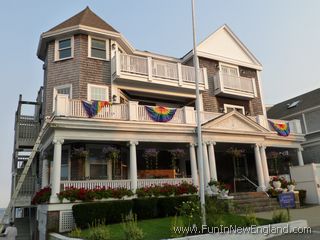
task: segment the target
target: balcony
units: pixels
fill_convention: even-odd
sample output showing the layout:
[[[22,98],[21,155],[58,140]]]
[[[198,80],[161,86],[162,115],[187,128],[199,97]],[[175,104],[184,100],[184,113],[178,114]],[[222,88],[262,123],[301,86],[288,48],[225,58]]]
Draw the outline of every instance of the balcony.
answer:
[[[250,78],[238,76],[234,76],[225,74],[220,71],[214,76],[214,94],[219,96],[223,96],[236,98],[241,99],[252,99],[256,97],[257,95],[256,87],[254,78]]]
[[[126,86],[136,85],[140,83],[140,86],[144,87],[153,86],[154,91],[154,84],[158,84],[165,90],[174,90],[171,88],[181,89],[190,89],[194,95],[195,83],[195,78],[194,67],[183,65],[180,63],[160,60],[149,57],[142,57],[133,55],[121,54],[118,51],[111,61],[111,66],[112,80],[118,84]],[[204,90],[208,88],[207,79],[207,73],[206,68],[201,68],[199,71],[199,85],[200,90]]]

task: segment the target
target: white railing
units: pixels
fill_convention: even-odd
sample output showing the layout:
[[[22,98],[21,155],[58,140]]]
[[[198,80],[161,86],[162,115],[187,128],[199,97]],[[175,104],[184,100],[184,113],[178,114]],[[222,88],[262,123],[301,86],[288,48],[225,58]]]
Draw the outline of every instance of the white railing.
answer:
[[[64,189],[72,187],[77,188],[93,189],[98,187],[113,188],[125,188],[130,189],[131,187],[131,180],[84,180],[82,181],[61,181],[63,188]]]
[[[151,58],[143,57],[118,53],[111,59],[111,65],[112,75],[117,74],[118,70],[118,74],[123,73],[142,75],[149,78],[149,80],[156,79],[163,79],[172,80],[176,82],[181,84],[182,82],[191,83],[195,83],[194,67],[190,66],[180,64],[182,63],[165,61]],[[205,82],[207,77],[206,73],[206,69],[202,68],[199,71],[199,82],[203,85]]]
[[[201,123],[204,123],[216,118],[222,115],[222,113],[218,113],[210,112],[209,112],[204,111],[200,112],[200,115]]]
[[[138,179],[138,185],[137,183],[138,188],[145,187],[153,186],[154,185],[161,186],[166,184],[170,184],[175,185],[180,184],[184,182],[190,183],[191,185],[192,181],[192,178],[181,178],[169,179],[165,178],[167,179]]]
[[[127,120],[128,118],[128,105],[126,104],[116,104],[106,107],[105,107],[93,118],[106,119],[112,119]],[[81,100],[75,99],[70,99],[69,116],[74,117],[88,117]]]
[[[147,111],[144,105],[139,105],[138,108],[138,120],[140,121],[153,122],[153,121],[149,116]],[[180,124],[185,123],[183,114],[183,110],[180,108],[179,107],[176,111],[175,115],[173,117],[170,121],[170,123],[178,123]]]

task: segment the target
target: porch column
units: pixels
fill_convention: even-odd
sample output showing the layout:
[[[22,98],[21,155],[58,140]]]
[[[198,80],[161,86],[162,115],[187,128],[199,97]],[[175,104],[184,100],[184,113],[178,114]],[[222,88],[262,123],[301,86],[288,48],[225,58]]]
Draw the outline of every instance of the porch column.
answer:
[[[131,186],[131,190],[135,192],[135,191],[137,188],[137,164],[136,149],[136,145],[139,143],[135,141],[130,141],[130,172]]]
[[[198,172],[197,169],[196,155],[195,148],[195,144],[191,143],[190,142],[189,148],[190,154],[190,158],[191,172],[193,183],[195,186],[199,186]]]
[[[217,143],[213,142],[209,142],[209,148],[208,146],[209,156],[209,161],[210,171],[211,179],[216,180],[217,180],[216,162],[215,158],[214,145]]]
[[[259,145],[257,144],[256,143],[254,147],[255,159],[256,166],[258,181],[258,187],[257,191],[263,191],[265,190],[264,181],[263,171],[261,162],[261,158],[259,149]]]
[[[204,169],[204,177],[205,181],[204,182],[205,188],[207,187],[208,183],[210,180],[210,172],[208,158],[208,154],[207,143],[203,143],[203,153]]]
[[[62,149],[62,145],[64,141],[63,139],[55,139],[53,140],[54,148],[53,161],[52,174],[52,178],[51,187],[52,191],[50,199],[50,203],[57,203],[60,201],[59,200],[56,194],[60,192],[60,188],[61,170],[61,161]]]
[[[44,158],[42,161],[42,175],[41,184],[41,188],[43,188],[49,185],[49,162],[47,158]]]
[[[113,160],[109,159],[107,161],[107,178],[108,180],[112,180],[112,161]]]
[[[304,162],[302,154],[302,148],[298,148],[297,150],[297,154],[298,158],[299,166],[304,166]]]
[[[269,185],[270,178],[269,175],[267,159],[265,150],[266,148],[265,146],[261,146],[260,149],[261,160],[262,164],[263,172],[264,177],[265,187],[268,187]]]

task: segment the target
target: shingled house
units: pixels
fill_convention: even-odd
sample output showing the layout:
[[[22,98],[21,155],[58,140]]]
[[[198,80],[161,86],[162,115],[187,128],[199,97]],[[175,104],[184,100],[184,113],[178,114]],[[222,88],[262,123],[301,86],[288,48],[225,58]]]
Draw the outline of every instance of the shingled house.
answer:
[[[45,239],[47,230],[66,231],[72,227],[72,204],[60,204],[57,193],[68,187],[93,188],[97,186],[114,187],[125,187],[134,191],[141,186],[161,185],[165,183],[176,184],[186,181],[198,186],[198,171],[196,153],[195,75],[192,51],[180,58],[135,49],[124,36],[87,8],[81,12],[41,35],[37,55],[43,62],[44,80],[36,102],[27,102],[20,99],[16,117],[16,133],[13,163],[13,192],[31,150],[43,124],[47,124],[43,131],[38,153],[32,164],[18,197],[14,200],[13,209],[25,213],[20,215],[28,222],[35,221],[35,211],[37,216],[33,231],[39,233],[40,239]],[[204,152],[205,184],[211,179],[217,179],[229,184],[233,192],[265,190],[269,183],[269,175],[286,174],[288,168],[275,169],[271,153],[280,152],[291,158],[293,164],[303,165],[301,146],[304,139],[299,120],[292,119],[288,121],[268,120],[263,105],[261,78],[262,65],[226,24],[197,45],[200,67],[199,76],[201,99],[200,104]],[[31,198],[38,189],[50,186],[52,191],[49,203],[37,206],[31,205]],[[31,116],[20,115],[24,104],[35,104],[35,113]],[[110,152],[117,152],[117,157],[110,157]],[[156,160],[150,163],[150,153]],[[241,153],[236,158],[234,150]]]
[[[295,119],[299,119],[301,123],[302,133],[305,134],[306,141],[302,143],[303,151],[303,155],[305,163],[320,163],[320,120],[320,88],[314,90],[279,103],[273,106],[269,109],[267,113],[268,117],[273,118],[277,118],[287,120]]]

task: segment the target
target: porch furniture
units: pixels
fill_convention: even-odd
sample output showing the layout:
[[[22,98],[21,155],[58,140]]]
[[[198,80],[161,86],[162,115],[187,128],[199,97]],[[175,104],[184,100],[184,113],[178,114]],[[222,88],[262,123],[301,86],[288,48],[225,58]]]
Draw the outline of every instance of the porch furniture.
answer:
[[[139,178],[149,178],[153,177],[160,178],[174,178],[176,177],[176,173],[174,169],[154,169],[152,170],[139,170],[138,173]]]

